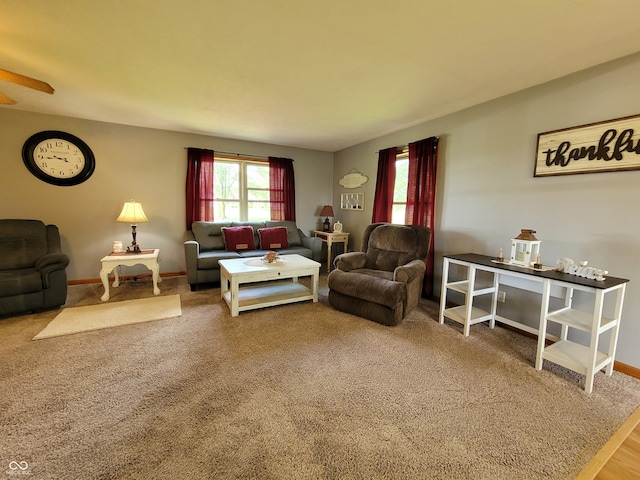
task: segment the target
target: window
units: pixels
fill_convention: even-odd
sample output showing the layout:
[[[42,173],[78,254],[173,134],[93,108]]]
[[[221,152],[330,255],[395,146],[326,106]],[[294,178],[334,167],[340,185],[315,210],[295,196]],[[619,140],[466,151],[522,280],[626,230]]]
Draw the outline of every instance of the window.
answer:
[[[231,159],[223,156],[216,155],[214,166],[214,218],[219,221],[264,221],[270,219],[269,176],[269,163],[259,161]]]
[[[397,153],[395,164],[396,170],[396,174],[393,192],[393,196],[392,217],[391,222],[395,224],[405,224],[405,216],[407,201],[408,175],[408,168],[409,166],[408,151]]]
[[[437,159],[439,137],[430,137],[419,141],[410,143],[405,148],[393,147],[382,149],[378,152],[378,167],[372,215],[372,222],[391,222],[401,224],[424,225],[431,229],[433,239],[435,208]],[[428,250],[423,295],[429,297],[433,295],[433,276],[434,256],[433,241],[431,241]]]

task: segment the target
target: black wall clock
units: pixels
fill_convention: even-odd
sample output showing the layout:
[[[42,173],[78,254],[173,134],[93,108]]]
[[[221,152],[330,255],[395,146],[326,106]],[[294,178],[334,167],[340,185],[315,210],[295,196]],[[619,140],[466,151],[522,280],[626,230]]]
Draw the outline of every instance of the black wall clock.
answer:
[[[95,168],[95,158],[89,146],[79,138],[66,132],[50,130],[37,133],[33,135],[25,142],[22,152],[23,161],[31,173],[42,181],[59,186],[70,186],[79,184],[85,181],[92,175]]]

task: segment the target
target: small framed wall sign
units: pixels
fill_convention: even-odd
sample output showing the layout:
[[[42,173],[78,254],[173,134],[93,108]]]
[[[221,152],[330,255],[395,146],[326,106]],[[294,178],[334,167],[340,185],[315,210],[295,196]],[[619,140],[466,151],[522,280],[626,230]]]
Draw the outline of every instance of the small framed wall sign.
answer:
[[[364,192],[355,192],[351,193],[341,193],[341,210],[351,210],[360,211],[364,210]]]
[[[536,158],[534,172],[534,177],[640,169],[640,115],[636,115],[617,119],[542,133],[538,134]]]

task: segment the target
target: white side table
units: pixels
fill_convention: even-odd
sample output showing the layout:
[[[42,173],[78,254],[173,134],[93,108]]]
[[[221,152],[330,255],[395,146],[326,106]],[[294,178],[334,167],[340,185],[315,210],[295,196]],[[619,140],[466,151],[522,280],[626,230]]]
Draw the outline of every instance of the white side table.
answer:
[[[110,297],[108,276],[113,270],[115,278],[112,287],[119,287],[120,281],[117,267],[121,265],[127,266],[131,266],[140,264],[145,266],[152,272],[153,286],[153,292],[156,296],[160,294],[160,290],[157,285],[162,281],[159,275],[159,249],[152,250],[142,250],[140,254],[116,253],[112,253],[106,256],[101,259],[102,267],[100,273],[100,277],[104,286],[105,292],[101,299],[103,301],[108,301]]]
[[[333,243],[343,243],[344,247],[344,252],[347,252],[348,246],[348,239],[349,233],[338,232],[313,231],[315,237],[321,238],[323,242],[327,243],[328,258],[327,261],[327,272],[330,272],[331,268],[332,254],[332,247]]]

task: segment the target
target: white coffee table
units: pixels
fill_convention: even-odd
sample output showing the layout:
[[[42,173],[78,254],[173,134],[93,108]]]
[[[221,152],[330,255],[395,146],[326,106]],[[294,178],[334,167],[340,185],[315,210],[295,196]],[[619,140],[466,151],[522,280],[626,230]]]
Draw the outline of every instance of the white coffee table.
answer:
[[[100,276],[105,290],[105,292],[101,298],[102,301],[108,301],[110,297],[108,277],[109,273],[113,271],[115,278],[113,283],[113,287],[119,287],[119,276],[117,267],[120,265],[131,266],[141,264],[147,267],[152,272],[153,286],[153,292],[156,296],[160,294],[160,290],[157,285],[162,281],[159,275],[159,249],[144,250],[139,254],[117,253],[112,253],[106,256],[101,259],[102,267],[100,272]]]
[[[227,303],[233,317],[238,316],[239,312],[254,309],[308,300],[318,302],[318,292],[319,270],[321,264],[302,256],[295,254],[281,256],[276,263],[269,264],[262,261],[260,257],[254,258],[228,259],[219,261],[221,277],[221,297]],[[311,277],[311,289],[299,282],[299,277]]]

